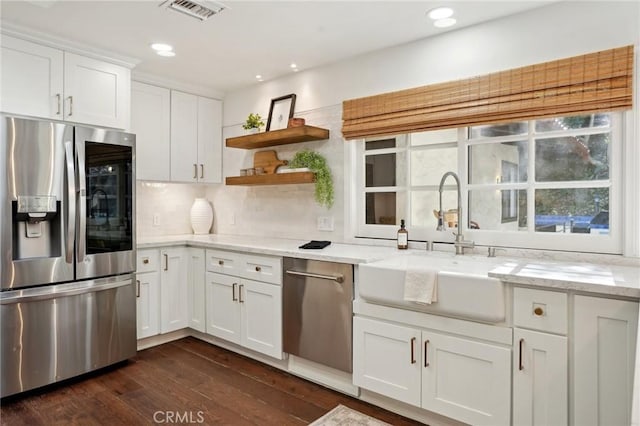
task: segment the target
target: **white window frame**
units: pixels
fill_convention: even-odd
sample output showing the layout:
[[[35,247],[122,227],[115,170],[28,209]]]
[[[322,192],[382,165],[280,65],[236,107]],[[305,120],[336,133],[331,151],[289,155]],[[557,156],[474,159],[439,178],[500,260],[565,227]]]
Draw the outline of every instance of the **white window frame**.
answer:
[[[622,198],[623,182],[622,177],[624,164],[622,156],[628,135],[627,114],[612,112],[611,117],[610,172],[608,185],[610,189],[609,218],[610,232],[606,235],[535,232],[535,220],[529,220],[527,231],[506,231],[472,230],[464,226],[462,230],[466,239],[473,240],[477,245],[596,253],[623,254],[623,212],[625,205]],[[371,151],[364,151],[365,139],[350,142],[356,144],[354,151],[354,176],[352,189],[355,201],[355,211],[351,218],[353,225],[353,238],[377,238],[395,240],[398,226],[384,225],[365,225],[365,192],[405,192],[406,206],[406,220],[410,241],[453,242],[453,234],[450,230],[443,232],[416,226],[411,223],[411,189],[433,189],[433,186],[410,187],[411,149],[426,149],[422,147],[410,147],[410,135],[396,135],[396,137],[408,137],[403,147]],[[463,216],[460,222],[464,224],[468,223],[468,195],[470,189],[527,189],[527,217],[534,218],[535,204],[534,189],[559,188],[581,188],[603,186],[592,181],[560,182],[548,183],[535,182],[535,136],[553,137],[577,135],[588,133],[600,133],[607,130],[600,127],[589,130],[579,129],[536,134],[532,119],[529,123],[529,134],[516,137],[505,137],[510,140],[528,140],[529,158],[528,182],[508,184],[468,184],[468,146],[485,143],[496,143],[503,138],[478,138],[470,141],[467,137],[468,127],[458,128],[458,170],[454,170],[460,178]],[[407,164],[405,186],[365,188],[364,159],[367,154],[379,154],[393,152],[405,155]],[[449,179],[446,184],[447,190],[454,188],[453,179]],[[628,191],[626,184],[624,189]]]

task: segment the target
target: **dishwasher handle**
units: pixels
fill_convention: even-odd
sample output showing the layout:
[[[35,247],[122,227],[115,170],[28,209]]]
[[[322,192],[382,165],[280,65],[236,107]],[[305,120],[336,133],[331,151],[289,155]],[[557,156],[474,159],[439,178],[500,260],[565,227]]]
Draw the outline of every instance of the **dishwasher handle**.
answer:
[[[328,275],[305,272],[290,270],[286,270],[286,273],[290,275],[306,277],[322,279],[326,280],[335,281],[339,283],[344,283],[344,275]]]

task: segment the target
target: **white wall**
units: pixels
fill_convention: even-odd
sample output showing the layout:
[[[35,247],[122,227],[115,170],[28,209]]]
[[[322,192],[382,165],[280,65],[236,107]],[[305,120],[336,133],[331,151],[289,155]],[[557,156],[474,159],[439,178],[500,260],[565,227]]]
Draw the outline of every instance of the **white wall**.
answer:
[[[290,93],[297,93],[296,116],[307,117],[307,124],[331,127],[331,140],[299,144],[277,149],[282,159],[301,148],[317,149],[327,154],[336,187],[336,200],[343,196],[345,159],[341,134],[341,105],[343,100],[468,77],[631,44],[640,46],[640,5],[636,2],[571,2],[557,3],[517,15],[446,33],[442,35],[371,53],[320,68],[299,72],[288,77],[262,83],[227,95],[224,101],[224,138],[241,134],[240,125],[250,112],[257,112],[264,116],[268,114],[270,99]],[[330,212],[314,204],[311,184],[273,187],[210,187],[206,195],[213,203],[218,220],[216,230],[221,233],[276,235],[288,235],[305,238],[322,238],[338,241],[344,238],[342,222],[348,215],[344,203],[338,202]],[[253,151],[224,148],[224,176],[238,175],[238,168],[250,166]],[[334,216],[337,226],[333,233],[316,232],[316,216],[326,214]],[[636,70],[636,87],[640,85]],[[637,196],[634,202],[639,211]]]

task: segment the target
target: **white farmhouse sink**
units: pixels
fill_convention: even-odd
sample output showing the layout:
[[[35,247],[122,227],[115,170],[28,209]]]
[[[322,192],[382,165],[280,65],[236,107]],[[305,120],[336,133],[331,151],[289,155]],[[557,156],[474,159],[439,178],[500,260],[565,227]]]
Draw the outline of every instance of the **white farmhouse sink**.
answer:
[[[423,254],[408,254],[366,264],[359,264],[358,290],[360,297],[368,302],[405,308],[425,312],[495,323],[504,321],[506,313],[506,299],[504,286],[500,280],[488,277],[487,273],[505,260],[482,257],[457,256],[447,253],[431,252]],[[438,270],[437,302],[430,304],[421,304],[403,300],[405,271],[412,267],[426,267]]]

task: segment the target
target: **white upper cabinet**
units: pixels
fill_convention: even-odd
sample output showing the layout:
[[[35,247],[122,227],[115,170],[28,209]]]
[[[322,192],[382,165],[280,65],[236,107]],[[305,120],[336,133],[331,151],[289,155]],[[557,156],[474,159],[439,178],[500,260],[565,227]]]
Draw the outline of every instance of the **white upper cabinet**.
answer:
[[[171,91],[171,180],[175,182],[188,182],[221,183],[221,154],[222,148],[221,125],[221,102],[217,100],[204,98],[177,91]]]
[[[130,109],[130,70],[120,66],[70,53],[65,52],[65,76],[64,80],[65,94],[65,119],[72,121],[94,125],[125,129],[129,127]]]
[[[131,126],[130,131],[136,135],[136,178],[140,180],[147,180],[170,181],[170,114],[171,110],[170,101],[170,89],[163,88],[133,81],[131,88]]]
[[[222,103],[221,101],[202,97],[198,97],[198,128],[197,132],[198,142],[198,158],[200,170],[199,169],[198,181],[205,183],[221,183],[222,179]]]
[[[1,108],[3,112],[50,119],[64,120],[98,126],[124,129],[129,127],[130,105],[130,70],[121,66],[48,47],[9,36],[2,36],[2,81],[1,85],[2,93]]]
[[[0,111],[8,113],[55,119],[63,119],[62,107],[63,95],[63,51],[12,37],[3,35],[1,39],[1,68],[0,72],[1,82]]]

